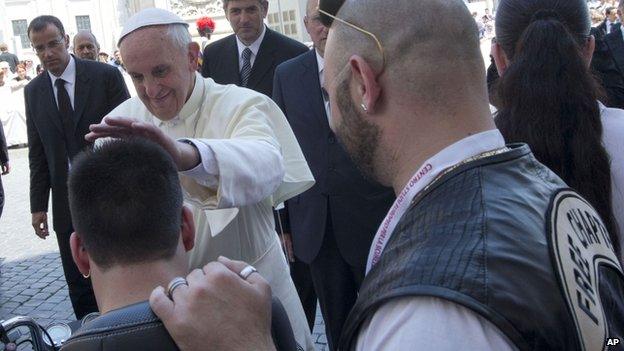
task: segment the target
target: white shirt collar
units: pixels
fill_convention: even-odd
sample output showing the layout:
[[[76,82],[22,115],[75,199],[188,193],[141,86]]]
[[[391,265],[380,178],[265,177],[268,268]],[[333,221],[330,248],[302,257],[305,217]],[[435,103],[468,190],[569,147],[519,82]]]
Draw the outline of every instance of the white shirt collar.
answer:
[[[323,72],[324,66],[324,58],[319,54],[318,50],[315,49],[317,63],[318,65],[318,73],[320,74],[322,70]]]
[[[53,87],[55,82],[55,81],[60,78],[61,78],[68,84],[72,86],[75,84],[76,76],[76,66],[75,61],[73,55],[70,55],[70,59],[63,73],[58,77],[53,74],[49,71],[48,72],[50,78],[52,82]]]
[[[236,36],[237,45],[238,49],[238,53],[239,59],[242,59],[242,53],[244,49],[248,47],[252,52],[252,57],[253,57],[257,56],[259,49],[266,32],[266,27],[263,23],[262,32],[258,38],[251,45],[247,46]]]

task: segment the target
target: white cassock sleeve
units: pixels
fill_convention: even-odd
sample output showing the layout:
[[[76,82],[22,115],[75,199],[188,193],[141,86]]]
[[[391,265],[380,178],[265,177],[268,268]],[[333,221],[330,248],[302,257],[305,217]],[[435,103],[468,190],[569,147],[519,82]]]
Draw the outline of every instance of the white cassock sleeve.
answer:
[[[199,184],[215,190],[219,188],[221,197],[219,203],[219,208],[236,207],[243,206],[259,202],[274,192],[280,184],[284,176],[284,170],[282,156],[278,148],[268,142],[260,140],[212,139],[178,139],[191,142],[198,149],[201,160],[200,164],[193,169],[181,172],[181,174],[192,178]]]
[[[380,307],[373,316],[365,321],[359,333],[356,346],[356,351],[389,350],[453,350],[507,351],[518,350],[505,335],[496,326],[468,308],[449,301],[434,297],[404,297],[391,300]]]

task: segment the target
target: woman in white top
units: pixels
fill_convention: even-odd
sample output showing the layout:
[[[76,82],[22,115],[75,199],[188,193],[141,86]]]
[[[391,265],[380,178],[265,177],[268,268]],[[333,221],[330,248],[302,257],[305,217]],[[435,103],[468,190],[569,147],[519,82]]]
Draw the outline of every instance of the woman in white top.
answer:
[[[589,68],[596,40],[590,34],[590,21],[586,0],[501,0],[497,11],[496,40],[492,51],[498,71],[501,77],[493,91],[497,105],[496,123],[507,142],[525,142],[529,144],[537,159],[554,171],[569,185],[581,193],[599,212],[610,234],[616,253],[622,258],[618,233],[624,233],[623,199],[624,183],[623,165],[624,111],[606,108],[597,101],[600,89]]]

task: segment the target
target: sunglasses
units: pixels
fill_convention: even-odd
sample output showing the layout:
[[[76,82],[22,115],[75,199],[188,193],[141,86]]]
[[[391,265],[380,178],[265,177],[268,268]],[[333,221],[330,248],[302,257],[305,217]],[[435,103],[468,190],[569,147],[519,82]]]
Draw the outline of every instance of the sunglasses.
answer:
[[[335,13],[339,10],[342,5],[343,1],[329,1],[325,2],[321,1],[318,9],[320,16],[321,23],[328,28],[330,28],[334,21],[334,20],[346,25],[372,38],[376,44],[377,47],[382,57],[382,71],[385,67],[386,59],[384,50],[383,46],[377,36],[371,32],[364,29],[352,23],[337,17],[333,14],[320,8],[321,5],[331,3],[331,5],[327,5],[328,10]]]

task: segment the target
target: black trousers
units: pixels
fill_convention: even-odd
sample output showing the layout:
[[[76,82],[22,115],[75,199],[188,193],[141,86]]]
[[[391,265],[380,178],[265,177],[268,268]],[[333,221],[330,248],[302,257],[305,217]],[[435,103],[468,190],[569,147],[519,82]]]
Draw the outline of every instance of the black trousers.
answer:
[[[71,233],[56,233],[63,269],[69,292],[69,296],[77,319],[80,319],[89,313],[98,311],[97,305],[90,278],[84,278],[73,261],[69,241]]]
[[[339,251],[334,235],[330,216],[328,216],[326,230],[321,248],[318,255],[310,265],[310,269],[315,290],[318,297],[325,325],[329,349],[336,350],[339,344],[340,335],[347,317],[356,301],[359,288],[364,278],[365,272],[365,267],[355,267],[346,262]]]
[[[295,258],[295,262],[290,262],[290,273],[305,313],[308,324],[311,332],[313,331],[316,314],[317,296],[314,287],[309,265]]]

